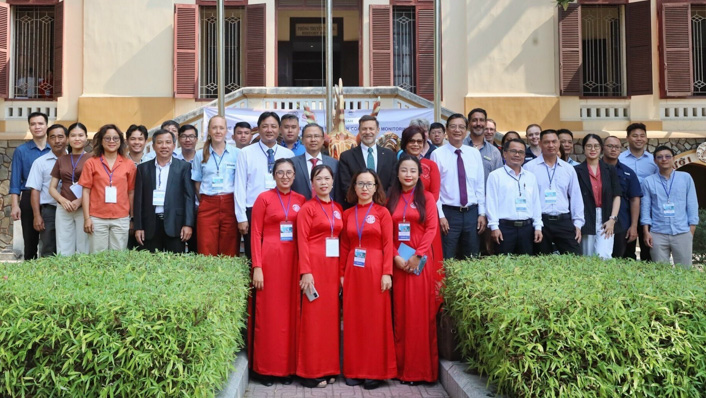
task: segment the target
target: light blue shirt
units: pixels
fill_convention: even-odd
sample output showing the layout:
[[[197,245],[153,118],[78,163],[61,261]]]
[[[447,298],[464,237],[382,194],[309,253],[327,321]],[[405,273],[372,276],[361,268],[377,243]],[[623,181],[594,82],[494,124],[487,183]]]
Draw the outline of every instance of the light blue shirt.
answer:
[[[233,194],[235,190],[235,174],[238,158],[241,150],[231,145],[227,144],[222,157],[218,156],[212,149],[207,163],[203,164],[203,151],[197,150],[192,165],[192,180],[201,183],[199,193],[205,195]],[[223,186],[219,189],[213,187],[214,178],[223,177]]]
[[[25,184],[26,188],[35,190],[40,192],[40,205],[48,204],[56,206],[57,204],[56,200],[49,194],[49,187],[51,179],[51,173],[58,158],[54,153],[50,151],[35,160],[32,165],[27,179]],[[59,182],[58,190],[60,190],[61,182]]]
[[[628,149],[619,155],[618,160],[633,170],[636,174],[641,185],[645,178],[658,172],[658,168],[654,161],[654,156],[646,150],[640,158],[635,157]]]
[[[553,167],[549,167],[545,162],[543,154],[522,166],[527,170],[533,173],[536,177],[539,189],[542,206],[542,214],[557,215],[570,212],[574,227],[580,228],[585,224],[584,211],[584,205],[577,175],[574,167],[557,157],[556,162]],[[546,193],[550,189],[556,192],[556,203],[547,203],[547,198]]]
[[[691,225],[698,225],[699,221],[698,212],[698,202],[694,183],[692,178],[687,172],[673,171],[668,181],[659,173],[646,177],[642,183],[642,189],[643,195],[641,203],[641,213],[640,220],[642,225],[651,225],[651,231],[662,234],[673,235],[689,232]],[[665,206],[669,204],[673,205],[673,214],[669,215],[665,214]]]

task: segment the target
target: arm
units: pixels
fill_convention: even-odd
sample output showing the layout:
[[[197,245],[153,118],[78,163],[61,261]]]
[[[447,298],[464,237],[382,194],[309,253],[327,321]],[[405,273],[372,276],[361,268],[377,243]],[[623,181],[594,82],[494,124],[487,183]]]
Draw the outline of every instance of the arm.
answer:
[[[238,157],[236,166],[235,177],[235,195],[240,196],[235,198],[235,213],[240,233],[244,235],[248,233],[248,222],[246,212],[247,177],[248,170],[247,167],[247,153],[241,152]],[[254,205],[253,207],[253,220],[254,218]]]
[[[40,192],[35,189],[31,189],[30,193],[31,197],[31,205],[34,217],[34,221],[33,223],[34,229],[38,232],[44,231],[45,227],[43,219],[41,215],[40,202]]]
[[[440,173],[437,164],[433,162],[429,162],[430,168],[431,180],[429,190],[433,196],[435,201],[439,199],[440,193]]]
[[[641,200],[640,209],[640,223],[644,226],[648,226],[652,224],[651,209],[651,203],[652,199],[651,197],[648,180],[646,178],[642,184],[641,189],[642,187],[643,196]]]
[[[347,224],[348,220],[349,212],[347,212],[342,216],[343,222],[343,228],[341,232],[340,238],[339,275],[341,279],[341,284],[343,284],[343,280],[345,273],[346,268],[348,264],[348,257],[350,249],[350,244],[349,237],[347,231]]]
[[[297,217],[297,226],[296,224],[297,235],[298,259],[299,275],[301,275],[300,288],[303,290],[309,288],[314,285],[314,281],[310,264],[310,244],[309,240],[312,221],[314,215],[312,211],[310,211],[311,207],[307,205],[306,209],[302,209]]]
[[[695,231],[695,227],[699,224],[698,203],[697,196],[694,184],[693,179],[690,175],[687,175],[688,179],[687,190],[687,209],[688,223],[690,227],[691,234],[693,235]]]
[[[135,186],[133,193],[133,212],[132,210],[133,218],[133,224],[135,231],[144,231],[144,227],[142,217],[143,199],[144,193],[143,185],[145,177],[143,173],[141,168],[138,168],[137,171]]]
[[[434,201],[432,201],[433,195],[429,193],[425,195],[426,199],[425,209],[426,213],[424,223],[424,234],[421,240],[422,244],[416,248],[415,254],[422,256],[425,255],[431,251],[431,246],[434,239],[438,232],[438,217],[436,209],[436,205]]]
[[[21,148],[17,148],[14,153],[11,164],[10,187],[9,193],[11,194],[11,217],[15,220],[20,220],[21,212],[19,206],[19,196],[21,192],[22,167],[23,151],[19,150]]]
[[[92,221],[90,217],[90,202],[91,188],[84,187],[82,195],[82,205],[84,217],[84,232],[89,234],[93,233],[93,226]]]
[[[264,226],[264,219],[267,208],[267,204],[265,198],[267,191],[257,197],[252,210],[251,227],[251,249],[253,273],[253,285],[255,288],[260,290],[264,288],[264,280],[262,272],[262,242]]]
[[[498,198],[499,200],[498,187],[499,183],[497,175],[491,172],[488,179],[486,189],[486,211],[488,226],[493,232],[499,229],[499,220],[497,215],[498,209]]]
[[[572,166],[570,169],[570,181],[568,189],[571,213],[574,226],[580,231],[585,223],[584,206],[582,195],[577,175],[575,170]]]
[[[195,224],[195,196],[194,185],[191,180],[191,171],[189,167],[185,167],[182,176],[182,183],[184,187],[184,193],[185,217],[185,221],[184,226],[192,228]]]
[[[609,219],[604,223],[602,225],[603,231],[604,229],[603,235],[610,238],[614,233],[614,228],[616,221],[617,216],[619,212],[621,200],[621,196],[614,196],[612,204],[612,211]]]
[[[390,289],[392,285],[391,276],[393,272],[393,258],[394,254],[393,233],[393,223],[390,215],[386,208],[380,206],[378,214],[379,214],[380,220],[382,240],[383,260],[382,267],[383,265],[383,275],[381,279],[381,290],[384,292]]]

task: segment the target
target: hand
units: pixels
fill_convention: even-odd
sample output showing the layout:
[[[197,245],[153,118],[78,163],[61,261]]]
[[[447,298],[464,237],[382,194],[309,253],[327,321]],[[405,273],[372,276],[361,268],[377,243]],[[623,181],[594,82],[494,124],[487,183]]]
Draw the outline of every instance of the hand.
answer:
[[[41,215],[35,215],[34,217],[33,226],[35,230],[35,231],[40,232],[44,231],[45,229],[44,221]]]
[[[602,224],[603,233],[601,234],[606,238],[610,238],[612,235],[613,237],[615,221],[613,219],[609,219],[609,220]]]
[[[535,230],[534,233],[534,243],[541,243],[541,242],[543,239],[543,235],[541,230]]]
[[[91,219],[90,218],[86,218],[84,221],[84,232],[88,234],[92,234],[94,231],[94,227]]]
[[[491,233],[491,237],[493,241],[497,244],[501,244],[499,243],[504,240],[503,239],[502,233],[499,228],[496,230],[492,230]]]
[[[406,263],[404,259],[400,256],[395,256],[393,260],[394,264],[397,268],[401,270],[405,270],[406,266]]]
[[[382,292],[384,292],[388,290],[392,287],[392,280],[390,275],[383,275],[381,279],[381,288]]]
[[[188,241],[191,237],[193,232],[192,227],[188,226],[183,226],[181,230],[180,237],[182,242],[184,242]]]
[[[340,277],[341,288],[342,286],[343,288],[344,282],[344,277]]]
[[[248,234],[249,227],[249,223],[246,221],[238,223],[238,229],[241,236],[244,235]]]
[[[632,226],[627,230],[626,237],[627,242],[629,243],[637,239],[638,235],[637,229],[637,225],[633,225],[635,226]]]
[[[131,219],[129,223],[129,233],[130,235],[134,235],[134,221]]]
[[[440,218],[439,223],[441,231],[443,235],[447,235],[449,231],[449,224],[446,218]]]
[[[60,203],[60,204],[64,210],[68,212],[72,212],[76,210],[76,207],[75,207],[73,202],[69,200],[62,197],[61,196]]]
[[[485,230],[487,225],[487,220],[486,216],[479,216],[477,222],[477,227],[478,233],[479,235],[484,233]]]
[[[16,221],[20,220],[21,215],[21,211],[19,207],[20,206],[12,206],[11,215],[12,219]]]
[[[262,270],[263,269],[259,267],[255,267],[253,270],[253,278],[252,282],[254,287],[259,290],[262,290],[264,287],[264,278]]]
[[[144,230],[136,230],[134,235],[136,240],[140,245],[144,245],[144,236],[145,238]]]
[[[575,239],[578,242],[576,243],[581,243],[582,236],[581,233],[581,228],[577,227],[575,227],[576,232]]]
[[[314,279],[312,274],[310,273],[305,273],[307,274],[302,274],[299,284],[302,291],[306,291],[308,288],[311,292],[311,290],[314,286]]]
[[[648,231],[644,231],[643,237],[644,239],[645,244],[650,248],[654,247],[653,246],[653,239],[651,233]]]
[[[409,258],[406,264],[406,271],[410,273],[411,273],[415,272],[418,268],[421,260],[418,256],[414,255]]]
[[[696,225],[691,225],[690,228],[690,232],[692,236],[695,234]]]

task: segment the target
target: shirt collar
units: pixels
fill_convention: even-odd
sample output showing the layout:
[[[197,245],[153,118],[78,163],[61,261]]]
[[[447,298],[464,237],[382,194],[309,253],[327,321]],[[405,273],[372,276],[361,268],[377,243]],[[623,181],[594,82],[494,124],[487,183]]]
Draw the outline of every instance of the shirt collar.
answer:
[[[174,156],[173,154],[170,158],[168,163],[163,167],[158,164],[158,161],[156,157],[154,161],[156,167],[159,168],[163,169],[169,167],[170,167],[171,164],[174,158]]]
[[[630,157],[640,160],[638,159],[644,158],[649,158],[650,155],[648,151],[643,151],[643,154],[639,157],[640,158],[636,157],[628,148],[626,157]]]
[[[376,152],[376,145],[369,147],[361,142],[361,144],[360,145],[363,150],[364,153],[366,153],[368,152],[368,148],[372,148],[374,153]]]
[[[537,158],[539,163],[542,163],[546,165],[543,154],[540,154]],[[557,156],[556,159],[555,166],[561,166],[563,161]]]
[[[311,156],[308,152],[305,152],[305,160],[308,161],[315,157]],[[319,152],[315,158],[319,160],[323,160],[321,152]]]
[[[513,176],[518,176],[518,177],[524,174],[525,174],[525,169],[522,167],[520,167],[520,173],[516,175],[514,171],[510,167],[505,164],[503,166],[507,173]]]

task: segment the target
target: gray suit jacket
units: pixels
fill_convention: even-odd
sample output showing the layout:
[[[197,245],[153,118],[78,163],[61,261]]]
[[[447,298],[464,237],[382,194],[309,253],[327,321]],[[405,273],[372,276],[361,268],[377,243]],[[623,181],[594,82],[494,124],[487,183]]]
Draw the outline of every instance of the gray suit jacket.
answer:
[[[306,154],[304,154],[291,158],[294,164],[295,172],[295,179],[292,186],[292,190],[304,196],[308,201],[312,197],[310,177],[306,161]],[[333,180],[335,185],[338,169],[338,161],[329,156],[322,154],[323,164],[331,167],[333,174]],[[330,193],[334,201],[338,201],[336,190],[336,186]]]

